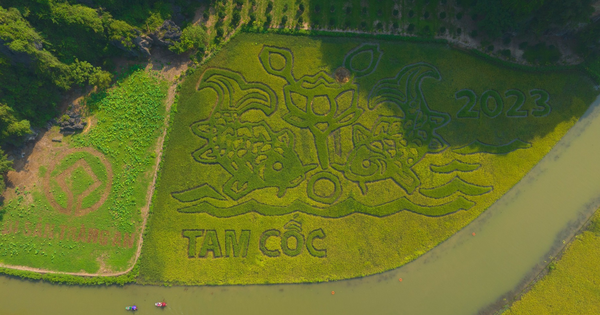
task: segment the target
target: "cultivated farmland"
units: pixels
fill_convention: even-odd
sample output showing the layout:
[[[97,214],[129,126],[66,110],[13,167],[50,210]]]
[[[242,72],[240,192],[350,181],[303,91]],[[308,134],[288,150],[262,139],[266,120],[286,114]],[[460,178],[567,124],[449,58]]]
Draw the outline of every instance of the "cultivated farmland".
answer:
[[[314,282],[343,279],[378,273],[408,263],[453,234],[483,212],[528,172],[581,116],[594,97],[591,81],[576,71],[540,71],[506,68],[444,45],[343,38],[316,38],[244,33],[232,39],[230,43],[182,84],[178,106],[173,118],[144,246],[139,279],[141,283],[225,284]]]
[[[28,166],[32,177],[27,186],[14,187],[5,202],[0,254],[0,262],[6,266],[20,266],[38,268],[49,271],[91,274],[113,274],[125,271],[133,267],[142,225],[142,214],[140,210],[147,204],[147,194],[157,156],[154,151],[158,137],[164,129],[165,101],[167,87],[165,82],[138,67],[132,67],[122,73],[117,85],[108,91],[93,94],[84,102],[95,122],[83,132],[62,138],[61,142],[50,142],[50,136],[43,139],[46,143],[39,152],[32,153],[34,162]],[[54,137],[59,137],[57,126],[48,131]]]

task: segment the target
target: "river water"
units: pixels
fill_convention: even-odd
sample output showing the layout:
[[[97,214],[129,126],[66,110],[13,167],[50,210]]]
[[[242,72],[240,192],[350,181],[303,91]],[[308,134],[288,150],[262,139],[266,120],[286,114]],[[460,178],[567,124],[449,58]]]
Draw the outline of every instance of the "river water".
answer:
[[[549,256],[556,253],[593,213],[600,204],[600,96],[580,120],[540,163],[536,165],[526,177],[477,219],[442,244],[408,265],[382,274],[363,278],[329,283],[296,285],[267,285],[206,287],[156,287],[131,285],[123,287],[72,287],[0,277],[0,315],[35,314],[63,315],[78,314],[98,315],[125,313],[124,306],[136,304],[142,314],[287,314],[412,314],[475,314],[518,289],[545,266]],[[160,310],[154,307],[152,303],[163,300],[168,301],[168,308]]]

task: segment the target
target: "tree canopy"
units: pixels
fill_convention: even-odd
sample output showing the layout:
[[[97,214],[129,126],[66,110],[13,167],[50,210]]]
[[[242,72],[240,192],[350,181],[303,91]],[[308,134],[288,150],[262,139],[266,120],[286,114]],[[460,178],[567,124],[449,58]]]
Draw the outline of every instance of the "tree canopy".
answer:
[[[458,4],[464,8],[471,11],[478,16],[478,28],[487,33],[490,37],[495,38],[499,37],[506,33],[511,33],[516,34],[528,32],[533,32],[539,34],[551,29],[576,28],[580,22],[588,22],[593,11],[592,0],[534,0],[530,1],[514,0],[458,0]]]

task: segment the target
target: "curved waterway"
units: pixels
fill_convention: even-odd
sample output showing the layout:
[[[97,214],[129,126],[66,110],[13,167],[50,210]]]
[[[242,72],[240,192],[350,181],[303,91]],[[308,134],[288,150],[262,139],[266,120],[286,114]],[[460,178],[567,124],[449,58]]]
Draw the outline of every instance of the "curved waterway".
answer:
[[[469,225],[442,244],[408,265],[382,274],[363,278],[329,283],[298,285],[267,285],[206,287],[151,287],[132,285],[122,287],[71,287],[0,277],[0,315],[51,314],[118,314],[125,311],[123,306],[137,304],[142,314],[288,314],[461,314],[475,314],[514,292],[545,266],[546,262],[581,226],[600,204],[600,96],[580,120],[540,163],[521,181],[497,202]],[[170,305],[163,310],[154,307],[153,302],[166,300]]]

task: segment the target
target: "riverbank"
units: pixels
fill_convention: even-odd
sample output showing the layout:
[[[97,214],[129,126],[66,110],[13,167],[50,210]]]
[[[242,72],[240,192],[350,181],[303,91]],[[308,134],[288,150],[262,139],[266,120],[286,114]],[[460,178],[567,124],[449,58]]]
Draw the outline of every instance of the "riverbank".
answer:
[[[588,224],[568,243],[560,254],[552,259],[542,274],[533,282],[528,285],[526,289],[510,306],[506,306],[504,312],[500,311],[499,314],[506,315],[535,314],[565,314],[572,313],[595,315],[600,307],[600,297],[597,293],[597,289],[600,285],[596,282],[600,277],[600,269],[597,264],[600,257],[600,211],[597,211]]]

